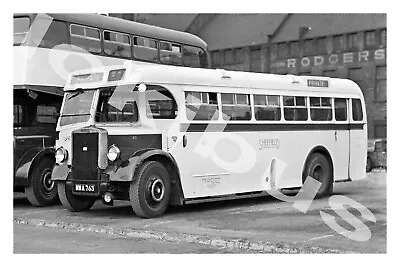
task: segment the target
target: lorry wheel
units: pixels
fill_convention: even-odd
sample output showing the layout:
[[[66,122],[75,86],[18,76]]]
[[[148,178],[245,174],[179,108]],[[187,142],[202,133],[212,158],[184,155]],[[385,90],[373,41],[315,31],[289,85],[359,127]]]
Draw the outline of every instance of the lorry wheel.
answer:
[[[153,161],[147,161],[140,166],[137,173],[137,177],[131,182],[129,192],[130,201],[132,208],[137,215],[144,218],[151,218],[163,215],[169,203],[171,189],[170,182],[170,178],[168,172],[164,166],[164,165],[159,162]]]
[[[331,165],[328,160],[323,154],[319,153],[313,153],[307,161],[303,174],[303,184],[308,176],[309,176],[315,179],[321,183],[321,185],[315,198],[319,198],[331,194],[333,190],[333,174]]]
[[[96,199],[90,197],[86,197],[73,195],[71,190],[68,190],[68,189],[65,182],[57,182],[57,185],[59,197],[64,207],[71,211],[76,212],[88,210],[93,206],[96,200]]]
[[[54,166],[54,160],[47,158],[43,158],[40,162],[35,165],[31,175],[28,187],[25,188],[25,192],[29,202],[35,206],[44,206],[56,204],[58,201],[57,188],[54,183],[51,179],[52,170]]]

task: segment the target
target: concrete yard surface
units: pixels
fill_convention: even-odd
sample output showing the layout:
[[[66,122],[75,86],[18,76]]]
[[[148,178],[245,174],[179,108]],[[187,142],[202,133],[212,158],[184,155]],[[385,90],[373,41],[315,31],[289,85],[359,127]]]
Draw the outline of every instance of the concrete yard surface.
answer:
[[[372,235],[365,241],[356,241],[346,237],[346,233],[356,231],[353,225],[339,217],[329,205],[329,198],[315,199],[306,214],[293,207],[293,203],[279,201],[271,196],[247,199],[187,205],[182,207],[169,207],[163,218],[145,219],[136,216],[128,202],[117,201],[113,207],[106,207],[99,200],[91,210],[83,212],[70,212],[61,205],[39,208],[31,206],[23,195],[14,193],[14,248],[16,253],[46,253],[46,249],[29,248],[29,244],[22,245],[24,236],[35,237],[37,247],[44,231],[59,231],[61,236],[60,243],[66,242],[65,251],[61,249],[57,253],[76,253],[76,251],[66,243],[71,242],[68,236],[78,232],[93,236],[93,251],[89,248],[81,253],[95,253],[98,238],[111,238],[113,243],[120,243],[124,253],[138,252],[163,253],[162,243],[167,242],[172,246],[177,246],[173,253],[215,253],[248,253],[255,252],[278,253],[386,253],[387,230],[386,209],[386,172],[375,171],[367,174],[367,179],[344,183],[334,184],[334,196],[340,195],[358,202],[372,212],[376,222],[366,219],[356,208],[346,207],[348,211],[366,226],[363,235],[368,237],[368,230]],[[325,223],[321,217],[321,211],[334,216],[338,224],[347,231],[341,233],[334,230]],[[127,239],[141,240],[142,248],[129,248],[124,245]],[[99,246],[97,253],[115,253],[112,249],[108,250]],[[151,244],[151,242],[160,242],[161,246]],[[146,247],[144,240],[150,243]],[[187,249],[184,244],[190,244]]]

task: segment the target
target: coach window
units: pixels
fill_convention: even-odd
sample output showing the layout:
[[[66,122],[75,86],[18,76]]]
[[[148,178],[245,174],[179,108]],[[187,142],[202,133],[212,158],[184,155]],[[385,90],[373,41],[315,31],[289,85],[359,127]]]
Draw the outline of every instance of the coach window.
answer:
[[[247,94],[222,93],[221,95],[223,119],[226,120],[251,120],[251,115],[250,96]]]
[[[55,106],[47,105],[42,104],[44,105],[39,105],[37,106],[36,115],[36,122],[39,123],[45,123],[56,124],[57,122],[58,115],[57,114],[57,109]]]
[[[160,59],[162,63],[173,65],[182,65],[182,50],[180,45],[179,44],[175,44],[168,42],[161,41],[160,44]]]
[[[192,46],[184,45],[183,46],[183,60],[184,66],[201,68],[202,67],[207,67],[207,56],[205,52],[200,48]]]
[[[332,109],[331,98],[323,97],[310,97],[310,112],[311,120],[316,121],[331,121],[332,119]]]
[[[280,97],[276,95],[254,95],[254,100],[255,118],[256,120],[260,120],[277,121],[281,120],[280,99]]]
[[[353,121],[362,121],[363,119],[363,115],[361,101],[360,99],[352,99],[352,111]]]
[[[336,121],[347,121],[347,100],[343,98],[336,98],[334,99],[335,111],[335,117]]]
[[[71,44],[82,48],[89,52],[96,53],[100,53],[101,51],[100,31],[98,29],[87,27],[72,24],[70,26]]]
[[[176,118],[177,114],[177,105],[175,100],[170,91],[165,88],[161,86],[155,85],[147,85],[146,94],[146,113],[148,118],[159,119],[172,119]]]
[[[138,112],[137,102],[138,96],[138,92],[132,92],[131,88],[126,89],[128,90],[122,89],[125,87],[120,87],[119,90],[114,87],[112,88],[105,88],[101,90],[95,118],[95,122],[112,123],[130,122],[129,123],[135,122],[139,119]]]
[[[104,52],[108,55],[127,58],[130,58],[132,54],[131,51],[131,43],[130,36],[126,34],[119,33],[107,31],[103,31],[104,47]]]
[[[14,104],[14,124],[19,125],[17,124],[21,124],[23,121],[23,110],[22,106],[18,104]]]
[[[154,62],[158,62],[157,41],[149,38],[139,37],[134,37],[133,40],[133,52],[134,58],[141,60],[144,60]]]
[[[308,114],[306,104],[306,97],[300,96],[283,96],[284,118],[288,121],[307,121],[308,118]]]
[[[217,93],[207,92],[185,92],[186,115],[188,120],[217,120],[219,116],[218,115],[218,108]]]

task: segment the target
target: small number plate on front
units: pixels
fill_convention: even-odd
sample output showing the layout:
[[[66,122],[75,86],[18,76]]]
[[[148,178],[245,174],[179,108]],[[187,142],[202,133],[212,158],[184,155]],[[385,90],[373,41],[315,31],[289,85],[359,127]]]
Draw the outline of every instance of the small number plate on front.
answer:
[[[76,192],[84,192],[93,193],[97,192],[95,184],[74,184],[73,187],[73,191]]]

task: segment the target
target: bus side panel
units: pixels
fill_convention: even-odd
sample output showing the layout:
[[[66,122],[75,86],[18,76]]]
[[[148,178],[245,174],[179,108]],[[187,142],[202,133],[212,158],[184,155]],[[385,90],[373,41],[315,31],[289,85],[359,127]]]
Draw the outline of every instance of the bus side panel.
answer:
[[[367,124],[364,124],[363,129],[354,129],[350,130],[350,179],[355,180],[362,179],[366,177],[366,173],[367,143]]]
[[[325,145],[329,151],[334,145],[334,133],[330,131],[323,134],[315,132],[277,131],[221,132],[205,132],[187,132],[183,133],[186,137],[186,147],[182,147],[184,142],[180,139],[171,153],[177,162],[181,173],[183,190],[185,198],[193,198],[268,190],[272,187],[279,188],[285,188],[298,187],[302,185],[302,172],[306,157],[316,143],[326,144],[327,134],[333,144]],[[272,174],[271,165],[274,160],[275,175]],[[314,138],[309,138],[311,133]]]
[[[349,175],[351,180],[356,180],[366,178],[366,170],[367,148],[367,120],[365,103],[363,98],[361,94],[360,98],[354,98],[361,100],[363,119],[362,121],[354,121],[353,114],[351,111],[350,136],[350,167]],[[352,111],[355,109],[351,100],[350,105]]]

